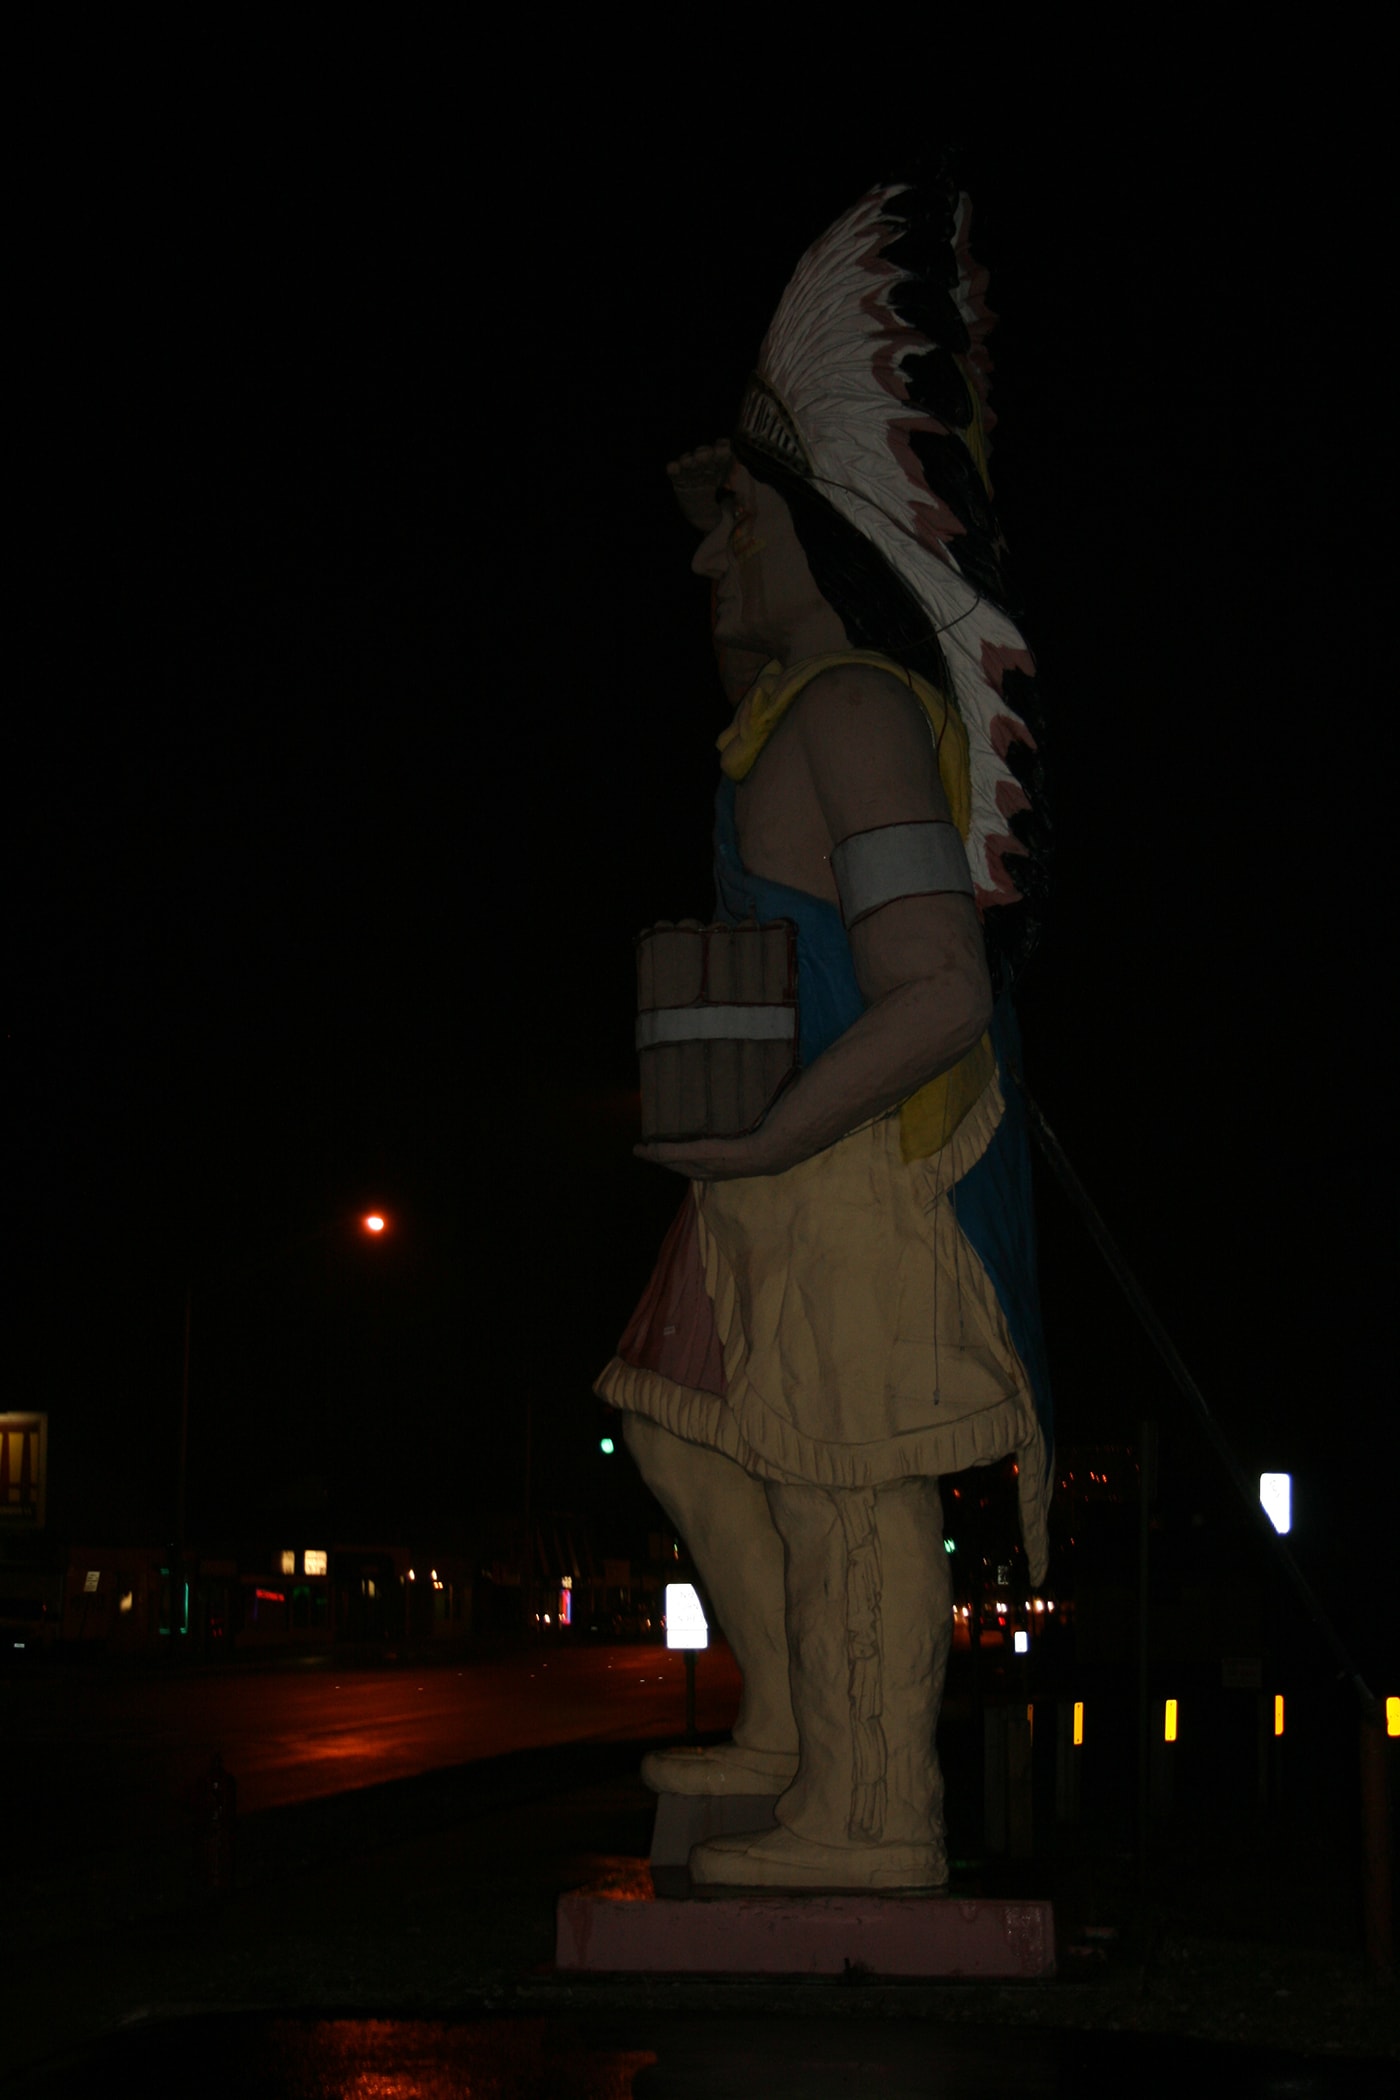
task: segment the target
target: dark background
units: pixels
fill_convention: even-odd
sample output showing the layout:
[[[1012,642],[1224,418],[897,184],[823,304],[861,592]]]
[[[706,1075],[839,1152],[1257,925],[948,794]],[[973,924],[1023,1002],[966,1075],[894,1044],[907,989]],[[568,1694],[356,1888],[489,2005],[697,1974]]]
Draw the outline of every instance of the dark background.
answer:
[[[184,1304],[192,1285],[190,1532],[232,1537],[326,1508],[337,1536],[455,1527],[517,1497],[528,1402],[538,1500],[577,1510],[632,1507],[624,1460],[601,1460],[591,1380],[610,1353],[681,1191],[632,1157],[631,935],[655,918],[708,914],[712,746],[724,713],[664,461],[727,430],[769,314],[801,249],[872,181],[942,136],[957,141],[997,312],[993,474],[1047,695],[1059,854],[1054,921],[1021,996],[1029,1081],[1248,1466],[1296,1471],[1301,1550],[1343,1616],[1393,1574],[1384,1520],[1394,1463],[1390,1236],[1394,1126],[1385,1017],[1392,788],[1387,335],[1379,137],[1355,87],[1297,55],[1276,71],[1096,84],[1071,53],[1046,75],[935,96],[910,58],[847,98],[835,63],[814,100],[759,87],[661,92],[476,72],[444,110],[428,55],[410,78],[263,102],[208,74],[140,121],[100,85],[52,102],[21,183],[25,611],[34,629],[15,676],[12,1317],[12,1403],[49,1409],[53,1524],[74,1536],[158,1539],[172,1528]],[[1044,1188],[1043,1279],[1062,1440],[1131,1439],[1144,1406],[1176,1419],[1163,1379],[1059,1194]],[[1188,1503],[1204,1466],[1190,1433],[1170,1430],[1163,1466]],[[373,1203],[393,1229],[371,1245],[353,1223]]]

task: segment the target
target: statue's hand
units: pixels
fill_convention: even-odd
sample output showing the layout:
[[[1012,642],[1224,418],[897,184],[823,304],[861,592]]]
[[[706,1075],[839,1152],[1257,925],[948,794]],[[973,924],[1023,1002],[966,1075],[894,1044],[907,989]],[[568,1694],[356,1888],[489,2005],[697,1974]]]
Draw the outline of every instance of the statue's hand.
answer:
[[[634,1147],[635,1156],[669,1168],[693,1180],[708,1181],[763,1176],[778,1173],[797,1162],[782,1156],[764,1128],[744,1136],[729,1138],[698,1138],[676,1142],[643,1143]]]
[[[708,534],[719,521],[721,514],[716,492],[730,469],[733,457],[728,441],[722,440],[713,444],[701,446],[668,464],[667,469],[680,508],[687,521],[700,532]]]

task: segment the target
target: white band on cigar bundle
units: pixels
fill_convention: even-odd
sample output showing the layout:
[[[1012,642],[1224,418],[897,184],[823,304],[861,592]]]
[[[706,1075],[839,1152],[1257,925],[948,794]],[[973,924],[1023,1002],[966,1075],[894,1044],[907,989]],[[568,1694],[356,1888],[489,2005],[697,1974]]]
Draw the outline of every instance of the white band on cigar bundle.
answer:
[[[792,1004],[704,1004],[647,1010],[636,1017],[636,1049],[650,1049],[663,1044],[710,1041],[795,1041],[797,1032],[797,1013]]]

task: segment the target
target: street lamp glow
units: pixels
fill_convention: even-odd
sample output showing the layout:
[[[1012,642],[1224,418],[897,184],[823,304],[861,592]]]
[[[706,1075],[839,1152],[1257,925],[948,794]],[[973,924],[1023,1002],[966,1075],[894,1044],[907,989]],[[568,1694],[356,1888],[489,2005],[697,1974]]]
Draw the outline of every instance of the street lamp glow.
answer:
[[[382,1215],[375,1213],[366,1216],[363,1221],[365,1229],[373,1234],[378,1234],[385,1229],[386,1221]]]
[[[1259,1487],[1260,1500],[1265,1512],[1277,1533],[1286,1534],[1291,1530],[1291,1474],[1281,1473],[1261,1473]]]

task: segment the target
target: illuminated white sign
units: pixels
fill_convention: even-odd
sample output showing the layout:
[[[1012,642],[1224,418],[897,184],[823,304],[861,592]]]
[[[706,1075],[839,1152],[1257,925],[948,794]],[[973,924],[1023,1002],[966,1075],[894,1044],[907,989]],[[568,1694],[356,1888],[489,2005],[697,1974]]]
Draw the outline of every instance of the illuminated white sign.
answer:
[[[697,1593],[693,1585],[686,1583],[670,1583],[665,1586],[665,1608],[668,1649],[702,1650],[708,1646],[708,1625]]]
[[[323,1576],[327,1574],[328,1560],[326,1551],[319,1549],[306,1549],[304,1556],[304,1571],[307,1576]]]
[[[1287,1534],[1291,1528],[1291,1475],[1287,1473],[1261,1473],[1259,1488],[1260,1502],[1278,1534]]]

